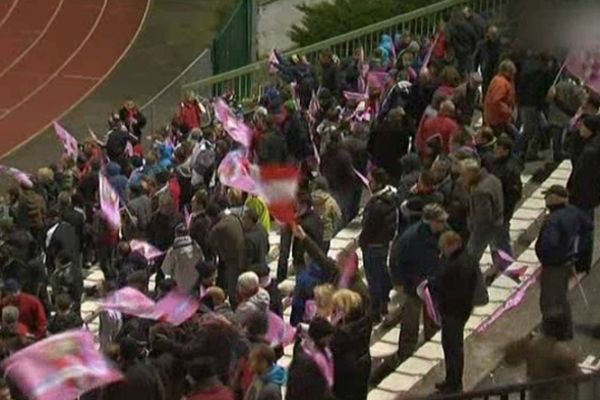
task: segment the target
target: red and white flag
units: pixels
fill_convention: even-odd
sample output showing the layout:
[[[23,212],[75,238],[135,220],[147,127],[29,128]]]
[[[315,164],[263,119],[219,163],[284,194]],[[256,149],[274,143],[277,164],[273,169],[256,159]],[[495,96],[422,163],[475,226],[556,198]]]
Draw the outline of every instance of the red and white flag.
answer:
[[[154,259],[163,255],[164,253],[149,243],[145,241],[134,239],[129,242],[131,251],[140,253],[146,260],[150,261]]]
[[[237,118],[223,99],[217,98],[213,103],[216,119],[223,125],[223,129],[230,135],[232,139],[246,147],[250,146],[253,134],[251,129],[242,121]]]
[[[4,166],[5,165],[0,165],[0,171],[1,171],[12,177],[20,183],[27,187],[32,188],[34,185],[28,174],[16,168]]]
[[[100,207],[102,212],[107,220],[113,228],[121,228],[121,219],[119,203],[119,197],[112,187],[107,179],[103,174],[99,174],[99,187]]]
[[[78,155],[78,143],[76,139],[63,127],[57,122],[53,122],[55,133],[58,139],[62,142],[63,146],[63,156],[65,156],[76,160]]]
[[[14,354],[5,361],[2,366],[6,374],[19,388],[26,398],[34,400],[60,400],[75,399],[89,391],[123,379],[122,374],[110,364],[96,348],[92,334],[81,329],[51,336],[24,349]]]
[[[260,175],[259,188],[260,194],[266,203],[270,213],[276,220],[283,224],[291,224],[295,223],[295,211],[294,206],[298,189],[299,172],[297,168],[292,166],[267,165],[260,167]]]

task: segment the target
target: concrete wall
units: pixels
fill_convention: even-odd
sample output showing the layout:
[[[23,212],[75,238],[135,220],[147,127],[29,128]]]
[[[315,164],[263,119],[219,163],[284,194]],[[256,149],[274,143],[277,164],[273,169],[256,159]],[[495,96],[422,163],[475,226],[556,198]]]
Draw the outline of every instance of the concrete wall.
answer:
[[[333,0],[258,0],[257,30],[257,44],[258,58],[262,58],[272,49],[287,50],[293,47],[294,45],[287,35],[292,25],[299,22],[303,15],[295,6],[306,3],[310,5]]]

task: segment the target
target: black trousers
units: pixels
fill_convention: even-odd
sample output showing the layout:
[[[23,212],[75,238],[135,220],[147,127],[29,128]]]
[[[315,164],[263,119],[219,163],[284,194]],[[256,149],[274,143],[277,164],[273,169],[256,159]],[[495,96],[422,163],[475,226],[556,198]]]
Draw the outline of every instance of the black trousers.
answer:
[[[466,320],[450,316],[442,316],[442,345],[444,353],[446,374],[446,384],[449,389],[457,392],[462,391],[462,382],[464,366],[464,340],[463,336]]]

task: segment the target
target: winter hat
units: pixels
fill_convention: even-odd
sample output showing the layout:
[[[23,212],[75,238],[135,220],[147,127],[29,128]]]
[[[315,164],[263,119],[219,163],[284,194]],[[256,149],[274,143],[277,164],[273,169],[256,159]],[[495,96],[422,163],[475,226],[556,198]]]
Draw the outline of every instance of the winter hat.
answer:
[[[11,278],[6,280],[3,288],[5,293],[9,294],[13,294],[20,290],[20,285],[18,281],[14,279]]]

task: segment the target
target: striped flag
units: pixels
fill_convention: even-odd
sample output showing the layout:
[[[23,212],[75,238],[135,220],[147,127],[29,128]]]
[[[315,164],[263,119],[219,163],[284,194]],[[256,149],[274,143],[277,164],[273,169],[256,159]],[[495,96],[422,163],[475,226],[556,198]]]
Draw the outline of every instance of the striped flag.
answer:
[[[51,336],[24,349],[15,353],[5,361],[2,366],[6,374],[19,388],[26,398],[34,400],[56,400],[75,399],[89,391],[123,379],[123,377],[96,348],[92,334],[83,330],[77,330]]]
[[[112,187],[107,179],[103,174],[99,174],[99,187],[100,207],[103,214],[113,228],[121,228],[121,219],[119,203],[119,197]]]
[[[296,167],[290,166],[267,165],[260,167],[260,175],[259,188],[260,194],[269,209],[270,214],[278,221],[283,224],[291,224],[295,223],[295,211],[294,206],[298,189],[299,172]]]
[[[54,122],[53,126],[54,126],[55,133],[58,139],[62,142],[63,146],[63,156],[65,156],[76,160],[78,155],[78,143],[76,139],[63,127],[57,122]]]

